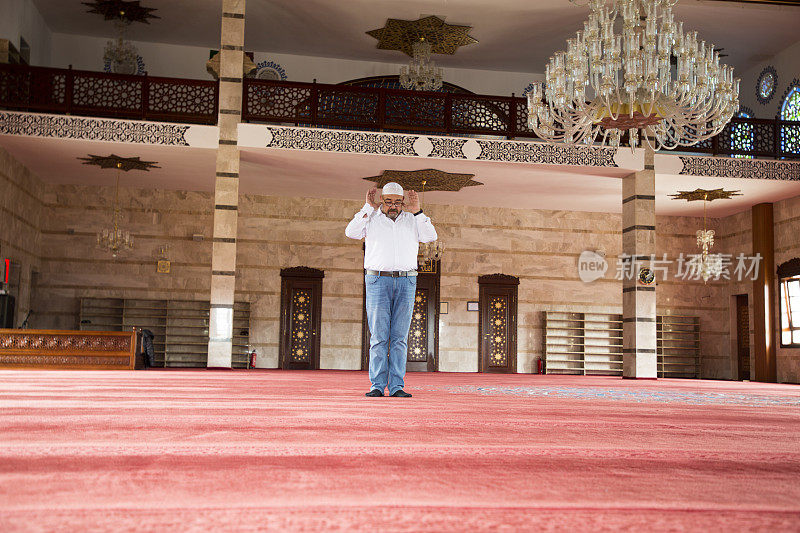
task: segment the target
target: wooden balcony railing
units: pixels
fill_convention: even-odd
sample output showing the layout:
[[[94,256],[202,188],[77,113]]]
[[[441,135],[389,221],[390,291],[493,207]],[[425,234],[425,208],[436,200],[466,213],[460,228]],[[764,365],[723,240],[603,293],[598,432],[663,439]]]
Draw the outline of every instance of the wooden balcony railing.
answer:
[[[249,121],[352,129],[452,135],[488,135],[510,138],[537,138],[527,124],[527,103],[525,98],[438,92],[430,92],[265,80],[246,78],[244,82],[243,105],[243,119]],[[680,152],[767,158],[800,158],[800,122],[765,119],[736,118],[732,120],[718,136],[692,147],[680,148]]]
[[[537,138],[527,125],[527,104],[525,98],[441,92],[409,91],[383,88],[265,80],[245,78],[243,85],[243,104],[242,117],[245,121],[361,130],[418,133],[444,135],[483,135],[510,138]],[[0,65],[0,107],[5,109],[189,123],[217,124],[218,83],[214,81],[142,76],[130,76],[95,72],[14,65]],[[735,118],[717,137],[679,151],[712,155],[785,159],[800,159],[800,122],[769,119]]]
[[[212,124],[217,124],[218,85],[216,81],[113,74],[98,72],[3,64],[0,68],[0,107],[8,109],[64,114],[111,117],[157,121]]]
[[[261,80],[248,78],[244,80],[243,107],[243,119],[250,121],[297,124],[350,129],[424,133],[446,135],[479,134],[508,137],[536,137],[526,124],[526,102],[524,98],[439,92],[411,91],[395,89]]]

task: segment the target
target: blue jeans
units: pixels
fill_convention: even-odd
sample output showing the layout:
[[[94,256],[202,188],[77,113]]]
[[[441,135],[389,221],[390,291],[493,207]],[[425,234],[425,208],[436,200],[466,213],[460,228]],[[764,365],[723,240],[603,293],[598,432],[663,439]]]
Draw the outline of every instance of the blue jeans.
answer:
[[[404,388],[404,377],[406,369],[407,351],[407,339],[412,318],[416,292],[417,277],[397,277],[365,275],[366,291],[366,308],[368,323],[371,335],[369,373],[372,388],[382,391],[388,386],[390,395]]]

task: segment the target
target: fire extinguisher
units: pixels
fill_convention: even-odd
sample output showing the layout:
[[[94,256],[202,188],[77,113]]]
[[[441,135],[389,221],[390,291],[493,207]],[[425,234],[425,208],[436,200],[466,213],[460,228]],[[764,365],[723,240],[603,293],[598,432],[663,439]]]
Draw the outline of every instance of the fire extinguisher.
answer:
[[[544,363],[542,358],[539,358],[537,362],[537,370],[538,374],[544,374]]]
[[[251,368],[255,368],[256,364],[257,354],[255,349],[254,348],[249,356],[249,367]]]

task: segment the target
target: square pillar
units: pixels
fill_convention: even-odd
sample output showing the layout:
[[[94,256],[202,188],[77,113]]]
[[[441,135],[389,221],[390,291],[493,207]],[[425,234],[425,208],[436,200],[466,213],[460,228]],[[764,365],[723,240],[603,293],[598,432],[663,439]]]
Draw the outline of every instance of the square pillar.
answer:
[[[638,281],[638,268],[635,268],[633,279],[623,276],[623,378],[655,379],[657,375],[656,298],[655,285],[641,285]],[[648,148],[645,157],[645,169],[623,178],[622,197],[622,253],[627,256],[626,260],[645,265],[655,253],[655,186],[654,153]]]
[[[238,195],[240,156],[238,145],[238,125],[241,121],[242,105],[243,53],[245,0],[223,0],[220,57],[220,76],[218,124],[219,128],[219,144],[217,150],[213,229],[209,333],[207,367],[230,368],[232,364],[233,312],[235,287],[238,220]]]

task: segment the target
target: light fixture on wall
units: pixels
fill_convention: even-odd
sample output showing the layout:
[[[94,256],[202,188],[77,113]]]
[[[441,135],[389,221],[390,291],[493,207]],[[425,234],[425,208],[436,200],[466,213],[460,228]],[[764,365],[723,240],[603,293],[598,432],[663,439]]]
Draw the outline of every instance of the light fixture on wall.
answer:
[[[107,156],[90,155],[86,158],[78,158],[88,165],[95,165],[105,169],[113,168],[117,170],[112,219],[110,227],[105,228],[97,232],[97,247],[110,252],[115,259],[120,253],[131,250],[134,244],[134,240],[130,232],[120,227],[121,211],[119,205],[119,184],[121,171],[140,170],[147,171],[151,168],[159,168],[154,161],[143,161],[138,157],[125,158],[112,154]]]
[[[411,58],[409,65],[401,67],[399,78],[401,87],[412,90],[439,90],[442,86],[442,71],[431,59],[431,54],[454,54],[459,47],[479,42],[467,34],[472,28],[468,26],[447,24],[440,17],[428,16],[415,20],[387,19],[385,27],[366,32],[378,40],[377,48],[387,50],[400,50]]]
[[[567,50],[556,52],[546,67],[545,84],[536,83],[528,95],[528,126],[541,138],[552,143],[597,143],[619,147],[625,134],[632,149],[643,144],[653,150],[693,145],[719,134],[738,109],[739,80],[734,78],[732,67],[721,65],[718,51],[698,38],[697,32],[684,32],[683,23],[675,21],[672,9],[678,0],[570,0],[576,4],[589,7],[591,12],[583,30],[567,41]],[[678,65],[673,72],[671,64],[673,57]]]
[[[715,231],[706,228],[706,204],[711,201],[721,199],[729,199],[734,196],[741,196],[740,191],[726,191],[722,189],[707,190],[699,188],[693,191],[680,191],[676,194],[669,195],[674,199],[692,201],[703,200],[703,229],[696,232],[697,246],[701,248],[701,253],[696,258],[694,266],[705,283],[712,277],[718,278],[722,272],[722,254],[710,254],[709,250],[714,244]]]

